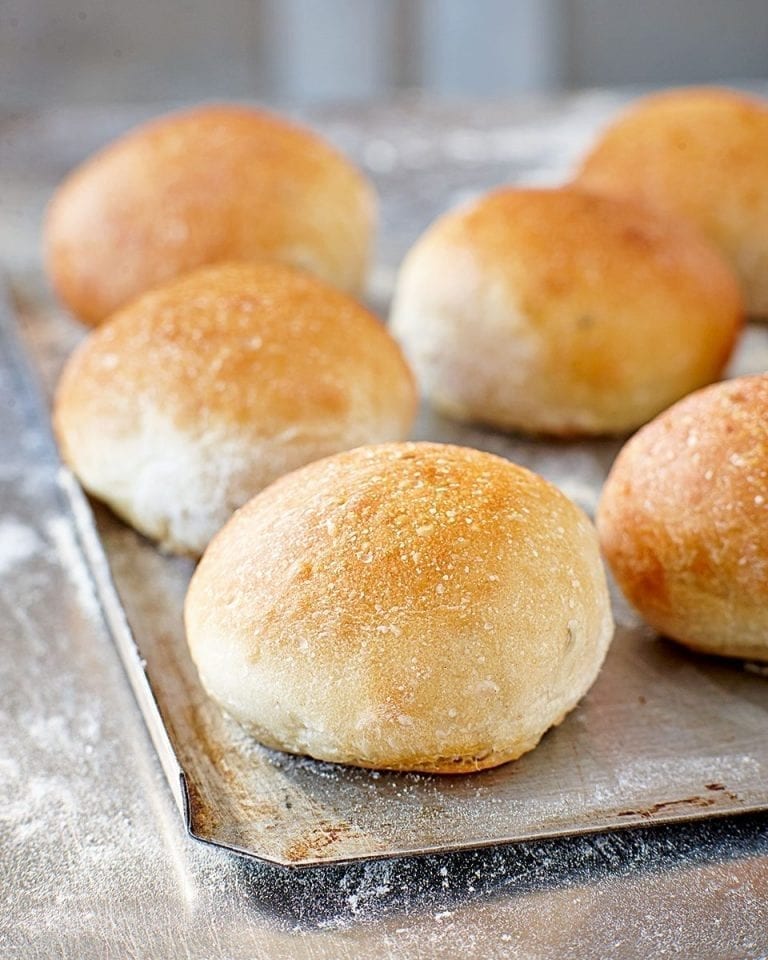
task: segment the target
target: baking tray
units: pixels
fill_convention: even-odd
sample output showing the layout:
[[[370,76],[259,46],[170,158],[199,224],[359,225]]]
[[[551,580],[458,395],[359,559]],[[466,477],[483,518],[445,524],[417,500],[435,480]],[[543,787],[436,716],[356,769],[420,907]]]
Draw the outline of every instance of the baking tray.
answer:
[[[61,511],[76,530],[82,574],[92,582],[189,833],[199,840],[280,865],[304,866],[450,850],[768,809],[768,687],[759,667],[697,656],[652,635],[613,592],[618,631],[599,679],[582,704],[532,752],[515,762],[474,775],[445,777],[365,771],[280,754],[257,745],[206,698],[187,653],[182,628],[182,602],[193,565],[187,560],[165,556],[102,507],[87,500],[68,470],[60,467]],[[422,411],[415,437],[467,444],[492,451],[538,470],[592,513],[607,470],[620,445],[616,442],[562,443],[533,442],[455,424]],[[42,293],[17,311],[20,326],[7,310],[0,324],[0,361],[27,385],[20,398],[45,431],[46,407],[35,403],[30,381],[49,399],[64,358],[83,333],[78,326],[49,305]],[[733,372],[768,368],[768,330],[753,327],[744,338]]]

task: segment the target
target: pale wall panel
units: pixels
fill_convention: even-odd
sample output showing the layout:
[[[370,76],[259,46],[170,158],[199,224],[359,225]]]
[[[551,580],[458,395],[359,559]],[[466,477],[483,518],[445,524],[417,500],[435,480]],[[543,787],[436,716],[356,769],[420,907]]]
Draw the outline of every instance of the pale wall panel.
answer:
[[[262,0],[263,28],[270,37],[261,54],[268,60],[267,71],[272,89],[280,97],[304,102],[368,98],[379,96],[397,83],[397,61],[394,54],[396,5],[390,0]]]
[[[564,46],[566,41],[561,0],[426,0],[422,3],[423,19],[423,81],[425,86],[440,93],[465,95],[498,96],[523,90],[550,89],[560,84],[565,63]]]

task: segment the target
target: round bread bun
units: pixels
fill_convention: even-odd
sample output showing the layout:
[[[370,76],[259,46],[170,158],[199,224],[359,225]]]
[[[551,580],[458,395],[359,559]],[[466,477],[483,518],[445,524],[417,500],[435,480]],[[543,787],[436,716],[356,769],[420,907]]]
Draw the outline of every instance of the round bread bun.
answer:
[[[723,252],[742,282],[748,314],[768,318],[768,105],[763,101],[723,89],[695,88],[666,92],[640,100],[606,130],[584,163],[577,180],[588,188],[620,196],[634,196],[660,210],[686,218]]]
[[[238,106],[207,106],[163,117],[129,132],[77,168],[60,187],[50,204],[45,231],[47,272],[61,300],[83,321],[94,326],[145,291],[202,265],[233,260],[276,260],[304,268],[349,293],[358,294],[363,290],[375,219],[375,200],[372,188],[357,169],[318,136],[270,114]]]
[[[580,509],[542,478],[501,458],[467,448],[429,443],[404,443],[361,448],[320,461],[282,478],[236,513],[209,546],[191,582],[184,609],[188,642],[202,681],[211,696],[263,744],[285,751],[357,766],[439,773],[464,773],[498,765],[533,749],[547,729],[561,722],[594,682],[614,630],[594,527]]]
[[[416,387],[398,346],[377,319],[348,297],[307,274],[280,264],[223,264],[203,268],[139,299],[89,335],[67,362],[55,400],[54,425],[64,458],[90,493],[103,500],[140,531],[157,540],[168,550],[198,554],[236,508],[280,475],[317,458],[365,443],[405,438],[415,415]]]
[[[651,422],[625,445],[610,474],[599,507],[598,526],[605,557],[626,597],[655,629],[693,649],[708,653],[768,661],[768,374],[725,381],[691,395]]]
[[[504,189],[437,221],[408,253],[397,282],[391,325],[412,363],[424,391],[436,408],[454,418],[484,423],[496,428],[563,436],[624,433],[640,425],[685,394],[717,378],[730,355],[742,323],[737,282],[718,253],[685,226],[659,217],[636,205],[572,189]]]

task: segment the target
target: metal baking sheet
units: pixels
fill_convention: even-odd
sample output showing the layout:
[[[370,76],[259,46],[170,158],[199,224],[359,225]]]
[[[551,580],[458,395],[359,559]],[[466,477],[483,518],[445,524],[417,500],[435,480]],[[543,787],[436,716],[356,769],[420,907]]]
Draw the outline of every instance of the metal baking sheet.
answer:
[[[618,630],[601,676],[581,706],[522,760],[477,775],[441,777],[356,770],[270,752],[246,736],[206,698],[186,651],[181,618],[184,593],[193,568],[188,560],[165,556],[98,504],[90,504],[70,474],[60,468],[61,509],[77,532],[82,568],[94,586],[189,832],[198,839],[278,864],[302,866],[475,847],[768,808],[768,686],[757,667],[696,656],[652,635],[614,594]],[[423,410],[415,436],[462,443],[494,451],[541,472],[591,512],[607,469],[619,446],[618,442],[562,443],[534,442],[452,424]],[[49,306],[41,302],[25,306],[22,330],[28,365],[15,346],[15,322],[6,317],[0,328],[0,356],[28,383],[35,367],[43,391],[49,399],[64,357],[82,335],[77,325]],[[768,330],[753,327],[744,340],[734,370],[768,368]],[[47,416],[26,390],[21,399],[41,421]]]

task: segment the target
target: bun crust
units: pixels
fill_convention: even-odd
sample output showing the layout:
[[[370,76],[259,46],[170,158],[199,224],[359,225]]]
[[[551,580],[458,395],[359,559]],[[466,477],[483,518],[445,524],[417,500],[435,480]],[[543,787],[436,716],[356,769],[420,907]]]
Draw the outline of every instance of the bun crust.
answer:
[[[88,491],[107,502],[130,523],[171,550],[199,553],[234,510],[277,477],[307,462],[363,443],[405,438],[416,411],[415,385],[398,347],[377,319],[349,298],[311,276],[278,264],[231,264],[204,268],[141,298],[90,335],[68,361],[57,392],[53,422],[63,455]]]
[[[604,489],[598,513],[598,527],[605,556],[624,594],[655,629],[697,651],[768,661],[768,375],[725,381],[691,395],[653,421],[627,443],[614,465]]]
[[[430,443],[408,443],[359,448],[312,464],[279,480],[240,510],[210,544],[191,582],[184,615],[191,652],[208,693],[265,745],[286,751],[357,766],[442,773],[468,772],[498,765],[533,748],[547,729],[561,721],[594,682],[613,632],[608,594],[593,527],[581,510],[542,478],[503,459],[471,449]]]
[[[413,365],[424,391],[436,407],[456,419],[483,422],[502,429],[558,435],[622,433],[636,427],[685,394],[717,378],[730,355],[741,324],[739,291],[734,277],[719,255],[685,226],[659,217],[637,205],[575,190],[506,190],[491,193],[470,207],[443,216],[415,245],[401,268],[393,307],[392,328]]]
[[[617,196],[633,196],[648,204],[686,219],[723,252],[742,281],[748,314],[768,318],[768,168],[764,159],[768,156],[768,105],[763,101],[730,91],[713,88],[694,88],[667,92],[640,100],[607,129],[585,161],[577,179],[585,187]]]
[[[353,295],[363,290],[375,219],[375,198],[371,187],[358,170],[319,137],[270,114],[235,106],[209,106],[166,116],[128,133],[77,168],[59,188],[49,208],[45,230],[46,263],[49,276],[61,300],[84,322],[95,325],[143,292],[202,265],[233,260],[276,260],[304,268]]]

